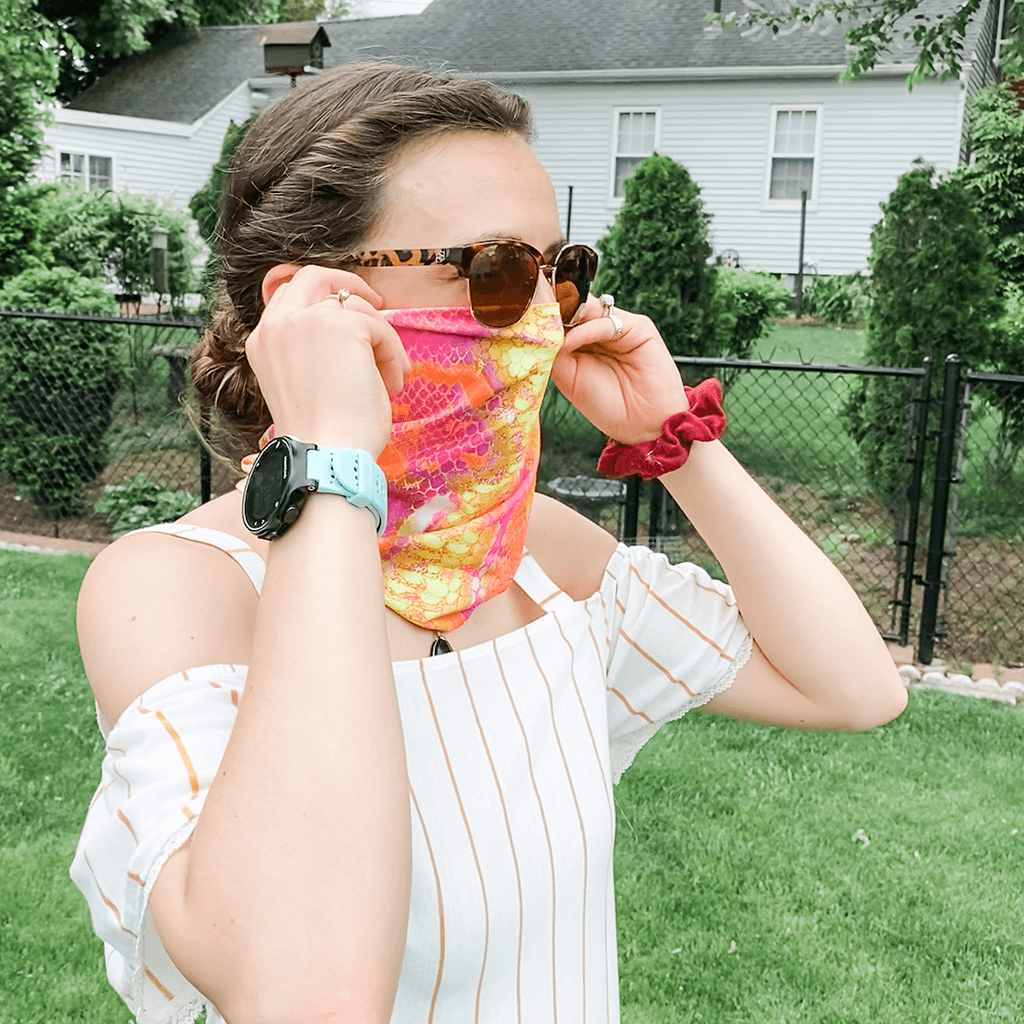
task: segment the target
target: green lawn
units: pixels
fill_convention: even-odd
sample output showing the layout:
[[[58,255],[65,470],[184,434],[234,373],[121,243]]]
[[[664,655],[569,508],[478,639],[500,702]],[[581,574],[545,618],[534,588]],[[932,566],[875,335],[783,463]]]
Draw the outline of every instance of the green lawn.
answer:
[[[801,734],[697,715],[665,730],[644,749],[618,789],[617,886],[624,1024],[851,1022],[930,1024],[1016,1020],[1024,983],[1023,900],[1019,869],[1024,833],[1024,719],[1019,709],[922,692],[897,722],[864,735]],[[129,1015],[104,978],[101,944],[92,935],[84,902],[66,875],[80,826],[99,773],[100,741],[75,643],[74,601],[87,559],[0,551],[0,701],[0,1024],[129,1024]]]
[[[805,326],[777,325],[771,328],[769,335],[756,346],[754,358],[776,361],[789,361],[854,365],[862,365],[865,339],[865,330],[840,328],[833,326]]]

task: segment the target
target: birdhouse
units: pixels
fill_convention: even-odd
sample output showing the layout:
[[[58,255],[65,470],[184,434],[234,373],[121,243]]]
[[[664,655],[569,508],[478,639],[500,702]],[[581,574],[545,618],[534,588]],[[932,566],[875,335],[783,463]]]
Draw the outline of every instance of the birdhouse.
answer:
[[[264,27],[261,41],[263,46],[265,69],[269,75],[302,75],[306,66],[323,69],[323,48],[332,46],[324,27],[315,21],[277,24]]]

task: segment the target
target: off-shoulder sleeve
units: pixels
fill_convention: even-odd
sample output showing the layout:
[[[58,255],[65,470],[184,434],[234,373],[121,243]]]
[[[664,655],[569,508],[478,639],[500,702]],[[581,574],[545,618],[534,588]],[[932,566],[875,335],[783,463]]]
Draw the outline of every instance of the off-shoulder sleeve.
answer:
[[[700,567],[687,563],[672,565],[665,556],[645,548],[620,545],[608,564],[602,589],[607,631],[607,678],[609,733],[613,779],[616,783],[644,744],[662,725],[701,705],[728,687],[750,656],[752,641],[740,615],[730,586],[713,579]]]
[[[207,1024],[219,1024],[221,1016],[173,965],[158,936],[149,909],[149,896],[164,862],[190,837],[230,737],[247,671],[241,666],[217,665],[193,669],[171,676],[152,687],[128,708],[109,732],[99,787],[90,805],[70,873],[88,902],[95,932],[104,941],[108,979],[141,1024],[191,1024],[202,1009],[207,1008]]]

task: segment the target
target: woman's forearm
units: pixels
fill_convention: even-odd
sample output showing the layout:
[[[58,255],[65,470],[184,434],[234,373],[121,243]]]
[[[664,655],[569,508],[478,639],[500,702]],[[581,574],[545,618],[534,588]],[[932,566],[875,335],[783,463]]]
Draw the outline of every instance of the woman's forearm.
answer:
[[[410,881],[409,795],[403,742],[386,633],[380,562],[371,515],[334,496],[313,496],[296,525],[272,545],[257,618],[246,688],[228,747],[191,841],[186,908],[206,947],[232,949],[223,966],[233,973],[226,990],[238,1024],[274,1019],[296,1024],[312,1019],[387,1021],[404,952]]]
[[[720,441],[694,443],[687,463],[661,480],[720,562],[734,591],[743,618],[760,649],[781,675],[813,702],[835,710],[855,728],[866,711],[881,704],[897,713],[906,696],[882,639],[859,599],[836,567],[747,474]]]

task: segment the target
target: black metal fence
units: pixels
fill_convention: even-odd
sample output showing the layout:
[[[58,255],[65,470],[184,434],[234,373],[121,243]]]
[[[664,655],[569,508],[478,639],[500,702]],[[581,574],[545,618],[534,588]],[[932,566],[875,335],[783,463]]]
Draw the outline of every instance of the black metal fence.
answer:
[[[726,382],[729,425],[724,442],[784,509],[840,567],[884,633],[903,642],[916,638],[922,660],[930,660],[936,643],[947,660],[1024,662],[1024,432],[1024,377],[1001,377],[964,371],[955,359],[944,368],[881,368],[679,358],[680,370],[689,383],[713,372]],[[235,483],[229,468],[208,456],[180,399],[187,394],[186,353],[198,338],[199,321],[0,312],[0,530],[102,541],[151,517],[174,518],[195,502],[226,491]],[[542,413],[543,451],[539,486],[569,502],[628,542],[636,540],[721,573],[713,555],[660,485],[597,479],[594,469],[604,438],[551,388]],[[899,382],[904,392],[885,429],[900,441],[896,485],[884,500],[874,488],[864,450],[851,436],[850,413],[865,380]]]

